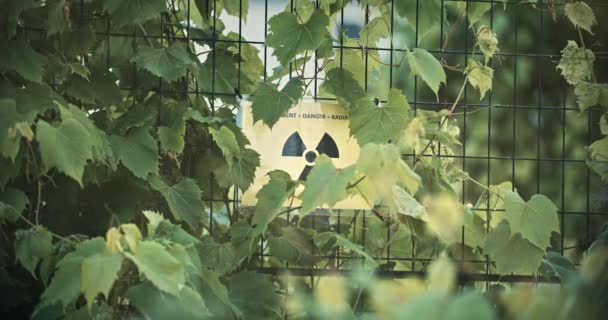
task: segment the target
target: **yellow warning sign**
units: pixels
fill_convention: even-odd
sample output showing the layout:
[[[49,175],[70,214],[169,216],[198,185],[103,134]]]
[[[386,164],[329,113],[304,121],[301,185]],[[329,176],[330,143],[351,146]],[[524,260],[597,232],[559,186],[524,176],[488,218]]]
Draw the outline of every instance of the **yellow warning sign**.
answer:
[[[273,170],[282,170],[290,174],[291,179],[304,181],[314,166],[315,161],[319,154],[324,154],[331,158],[336,168],[343,168],[355,163],[359,156],[360,149],[356,140],[350,137],[348,125],[348,113],[343,106],[335,103],[326,102],[308,102],[302,101],[285,113],[271,129],[260,121],[254,124],[251,109],[251,102],[242,103],[241,123],[243,131],[250,141],[252,149],[256,150],[260,155],[260,166],[256,172],[254,182],[243,195],[241,201],[244,206],[250,206],[255,205],[257,201],[256,194],[269,180],[267,173]],[[332,207],[339,209],[370,209],[370,205],[360,196],[351,196]],[[296,198],[292,206],[300,205]],[[296,195],[303,190],[302,186],[296,191]]]

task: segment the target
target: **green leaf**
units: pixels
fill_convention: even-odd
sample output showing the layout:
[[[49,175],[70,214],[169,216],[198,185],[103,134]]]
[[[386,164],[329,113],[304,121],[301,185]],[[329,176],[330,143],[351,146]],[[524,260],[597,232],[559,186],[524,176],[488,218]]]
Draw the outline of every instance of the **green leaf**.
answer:
[[[390,95],[387,103],[377,106],[370,100],[366,97],[361,99],[351,107],[349,128],[351,135],[355,137],[360,145],[364,145],[368,143],[385,143],[396,140],[407,125],[408,113],[410,108],[405,96],[397,89],[391,89]]]
[[[312,266],[320,259],[314,256],[314,247],[311,234],[300,228],[291,226],[287,226],[280,229],[280,236],[274,237],[268,239],[268,247],[272,255],[279,260],[298,265],[305,266]]]
[[[47,259],[51,256],[53,248],[52,241],[52,235],[47,229],[41,226],[39,226],[24,230],[20,229],[15,232],[15,253],[16,257],[27,270],[36,278],[36,267],[41,260]]]
[[[456,1],[450,2],[446,4],[449,8],[453,8],[456,13],[460,16],[464,17],[466,13],[470,26],[472,27],[483,18],[486,13],[492,8],[492,3],[482,3],[470,2],[463,0]]]
[[[487,92],[492,90],[493,73],[494,73],[493,69],[487,66],[479,64],[474,60],[470,60],[469,64],[465,71],[469,84],[475,88],[479,89],[480,93],[480,100],[482,100]]]
[[[379,62],[383,60],[379,55],[377,50],[364,50],[358,42],[342,34],[343,39],[339,39],[347,49],[342,50],[335,56],[335,60],[331,60],[326,64],[325,71],[328,72],[334,69],[343,69],[351,73],[353,77],[361,88],[360,91],[365,92],[363,88],[368,84],[371,84],[374,80],[378,80],[375,76],[375,72],[381,72],[382,64]],[[328,39],[328,46],[331,46],[333,55],[333,47],[334,39]],[[357,95],[355,95],[351,98],[352,102],[356,100]],[[325,95],[325,89],[319,92],[323,95]],[[329,80],[327,77],[326,82]]]
[[[579,27],[593,34],[591,30],[592,26],[596,24],[596,20],[595,15],[592,8],[586,3],[581,1],[570,3],[566,3],[565,8],[564,6],[565,13],[568,18],[573,25],[578,28]]]
[[[364,25],[359,34],[360,36],[360,44],[364,47],[374,47],[379,40],[386,38],[390,36],[390,31],[386,21],[381,17],[376,17]]]
[[[576,84],[575,89],[575,93],[579,107],[582,113],[591,107],[598,105],[608,108],[608,84],[604,83],[600,84],[585,82],[586,81],[581,81]]]
[[[183,286],[185,281],[185,275],[184,266],[174,257],[169,253],[163,245],[153,241],[141,241],[136,254],[125,253],[136,265],[140,273],[144,275],[152,284],[160,290],[168,293],[172,295],[179,295],[180,290]]]
[[[49,36],[66,31],[70,27],[69,15],[70,14],[66,15],[66,0],[52,0],[47,4],[48,8],[48,14],[47,23],[48,27],[47,32],[47,36]],[[67,5],[69,9],[69,2]]]
[[[219,130],[209,126],[209,131],[213,139],[222,152],[229,166],[233,165],[233,161],[241,158],[241,150],[238,143],[235,135],[230,129],[223,125]]]
[[[336,169],[330,158],[322,154],[317,159],[313,168],[304,183],[305,189],[299,196],[302,202],[302,207],[299,211],[300,216],[303,217],[312,211],[323,206],[327,206],[331,207],[341,200],[345,199],[347,195],[346,188],[353,177],[355,172],[355,166],[350,166],[343,169]]]
[[[181,121],[169,127],[165,126],[158,126],[158,134],[161,150],[166,153],[172,153],[181,154],[184,149],[185,145],[185,141],[184,139],[186,131],[186,125],[185,121]]]
[[[569,40],[567,46],[561,51],[562,56],[557,68],[561,70],[561,74],[569,84],[575,85],[582,81],[588,81],[591,77],[593,73],[593,64],[595,60],[595,55],[591,50],[580,47],[580,49],[575,41]]]
[[[25,79],[35,82],[41,82],[43,77],[44,69],[48,59],[44,56],[38,53],[24,40],[2,40],[0,43],[0,73],[5,73],[10,70],[14,70]]]
[[[270,18],[268,22],[270,33],[266,40],[266,44],[275,50],[273,54],[277,57],[282,66],[286,66],[295,58],[297,54],[302,53],[307,50],[312,51],[318,48],[321,44],[327,32],[327,27],[329,23],[328,17],[320,10],[316,10],[305,24],[300,24],[296,15],[289,12],[283,12]]]
[[[225,9],[227,13],[233,16],[236,16],[246,21],[247,16],[249,7],[249,0],[223,0],[224,9]]]
[[[468,207],[465,207],[464,212],[463,226],[464,228],[464,243],[470,247],[474,249],[478,247],[481,248],[483,247],[486,241],[486,235],[485,224],[483,220],[479,216],[474,214]]]
[[[215,172],[217,175],[220,186],[224,187],[228,187],[232,185],[236,186],[245,192],[254,180],[256,168],[260,165],[260,157],[258,153],[251,149],[243,149],[242,156],[240,159],[234,159],[231,166],[226,165],[224,168],[218,168]]]
[[[366,253],[363,247],[354,243],[340,235],[333,232],[322,232],[324,233],[315,234],[313,237],[316,246],[324,250],[328,250],[333,249],[339,247],[353,252],[365,258],[366,263],[371,266],[376,266],[377,264],[373,258]]]
[[[170,186],[159,176],[155,175],[149,176],[149,181],[152,187],[159,192],[160,192],[166,201],[174,217],[179,221],[186,221],[190,226],[195,227],[200,223],[204,215],[204,204],[201,198],[201,190],[194,180],[188,178],[184,178],[174,185]]]
[[[149,133],[147,129],[143,128],[135,128],[123,137],[119,136],[112,136],[111,139],[113,149],[117,159],[137,177],[144,179],[150,174],[158,174],[159,168],[159,161],[158,146],[155,140]]]
[[[184,287],[179,291],[177,295],[168,295],[154,287],[150,282],[144,282],[130,287],[126,294],[131,304],[142,314],[144,319],[150,320],[163,319],[187,319],[198,320],[209,319],[209,314],[204,301],[198,292],[189,287]]]
[[[327,72],[325,81],[323,82],[322,89],[335,96],[340,101],[349,105],[350,105],[367,97],[367,94],[355,78],[352,72],[341,68],[334,68]]]
[[[550,238],[552,232],[559,232],[559,221],[557,212],[558,208],[546,197],[538,194],[533,196],[526,203],[516,192],[508,192],[504,197],[505,217],[513,233],[521,233],[522,237],[528,240],[540,249],[545,250],[549,245]]]
[[[271,171],[268,175],[271,179],[258,192],[256,196],[258,200],[251,223],[255,230],[255,234],[264,234],[269,223],[274,220],[279,213],[281,208],[286,207],[285,203],[290,196],[292,196],[295,190],[297,183],[292,180],[288,173],[276,170],[278,171]]]
[[[43,120],[39,121],[37,126],[36,135],[40,146],[40,150],[42,161],[46,169],[56,168],[61,172],[74,179],[82,186],[82,177],[87,161],[93,159],[93,154],[92,149],[93,145],[86,129],[80,122],[73,118],[62,121],[56,128]]]
[[[199,254],[203,257],[201,262],[206,266],[222,275],[232,271],[237,267],[239,261],[236,261],[237,256],[235,250],[235,248],[231,242],[219,243],[209,236],[202,237],[202,242],[198,247]]]
[[[12,222],[16,222],[21,214],[29,204],[29,200],[27,196],[23,191],[8,187],[3,190],[0,189],[0,223],[5,221]]]
[[[281,308],[282,303],[281,298],[277,293],[271,276],[258,273],[251,271],[243,271],[231,276],[228,286],[228,290],[230,298],[233,302],[245,316],[245,319],[258,320],[277,319],[281,319],[284,312]]]
[[[456,320],[488,320],[495,319],[495,312],[493,307],[488,300],[479,292],[475,290],[471,290],[453,298],[451,302],[444,308],[437,306],[444,311],[445,319]]]
[[[520,274],[531,274],[536,272],[541,264],[544,253],[544,250],[539,248],[522,237],[520,233],[516,233],[512,235],[509,225],[506,221],[503,221],[493,230],[489,234],[485,245],[484,252],[490,255],[491,259],[495,261],[497,270],[499,274],[507,274],[511,273]]]
[[[81,290],[82,268],[81,266],[84,259],[89,256],[106,251],[107,247],[103,238],[98,237],[88,240],[86,240],[79,244],[73,252],[69,253],[62,258],[57,265],[57,268],[51,282],[42,295],[42,305],[51,305],[61,301],[64,309],[77,298],[79,297]]]
[[[439,0],[429,0],[421,1],[404,0],[400,1],[395,1],[395,8],[400,17],[404,17],[412,28],[418,30],[419,41],[432,32],[438,30],[442,22],[442,15],[444,11],[442,7],[442,2]],[[444,16],[444,21],[447,21]]]
[[[118,277],[118,273],[121,268],[123,260],[123,256],[117,253],[113,253],[106,251],[85,258],[82,263],[82,271],[81,290],[84,294],[88,306],[90,309],[99,293],[102,293],[107,302],[108,299],[108,295],[114,283]]]
[[[429,86],[436,96],[438,95],[438,91],[441,83],[446,83],[446,74],[441,64],[432,54],[425,50],[420,48],[415,48],[414,50],[406,52],[407,58],[410,68],[411,76],[418,76]]]
[[[285,112],[286,112],[298,102],[301,98],[303,93],[304,85],[303,81],[298,78],[292,78],[289,81],[281,91],[278,91],[277,86],[266,82],[262,82],[259,84],[254,96],[252,106],[251,105],[254,123],[261,120],[269,127],[272,128]]]
[[[164,48],[143,47],[139,48],[137,54],[130,60],[137,64],[139,68],[142,68],[150,72],[154,75],[162,78],[170,82],[186,75],[186,71],[190,69],[195,63],[190,57],[185,47],[178,44],[174,44],[168,47]]]
[[[114,160],[113,150],[112,150],[110,141],[105,132],[99,129],[84,111],[73,105],[69,104],[67,107],[57,102],[55,103],[59,108],[61,115],[63,121],[73,119],[79,122],[87,132],[87,140],[92,144],[93,157],[95,160],[113,164]]]
[[[160,17],[160,13],[167,11],[166,1],[162,0],[104,0],[104,9],[107,10],[111,17],[112,24],[116,27],[120,27],[127,24],[138,24],[155,17]]]
[[[402,160],[398,146],[391,144],[366,144],[361,150],[357,165],[357,169],[364,177],[354,188],[367,200],[369,204],[373,205],[376,199],[380,199],[386,204],[391,205],[394,200],[394,196],[393,185],[401,186],[408,190],[412,195],[416,193],[421,183],[421,178]]]
[[[402,188],[394,184],[393,189],[394,210],[398,213],[419,219],[423,219],[426,215],[426,211],[425,207],[420,204],[415,198]]]
[[[601,177],[603,181],[608,181],[608,138],[604,138],[593,143],[588,147],[589,153],[589,157],[587,161],[587,165]]]

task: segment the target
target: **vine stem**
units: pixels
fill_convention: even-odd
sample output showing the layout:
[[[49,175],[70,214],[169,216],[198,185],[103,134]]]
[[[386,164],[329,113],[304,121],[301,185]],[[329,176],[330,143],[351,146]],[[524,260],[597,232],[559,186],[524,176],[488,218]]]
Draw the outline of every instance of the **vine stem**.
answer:
[[[72,244],[76,245],[77,243],[69,239],[52,232],[51,231],[47,229],[48,232],[54,237],[61,240],[66,241]],[[18,217],[31,227],[34,228],[40,226],[39,224],[36,224],[31,221],[22,215],[21,215]]]
[[[452,114],[457,106],[463,94],[467,84],[469,75],[467,75],[464,80],[461,88],[459,93],[454,102],[449,110],[449,113]],[[420,153],[421,157],[418,157],[414,165],[414,170],[416,166],[421,160],[424,154],[429,148],[438,134],[435,133]],[[444,126],[447,121],[449,117],[447,116],[445,117],[444,117],[439,125],[439,129]]]

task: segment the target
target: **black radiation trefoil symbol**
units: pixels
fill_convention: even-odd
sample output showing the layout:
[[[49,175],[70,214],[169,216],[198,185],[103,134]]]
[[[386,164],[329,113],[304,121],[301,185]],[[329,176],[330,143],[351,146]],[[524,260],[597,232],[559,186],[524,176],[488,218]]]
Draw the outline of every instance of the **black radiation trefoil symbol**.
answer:
[[[303,157],[307,164],[301,173],[298,179],[301,181],[305,181],[308,175],[312,169],[315,161],[319,154],[324,154],[331,158],[339,158],[339,152],[336,144],[333,138],[329,134],[325,133],[314,150],[308,149],[302,140],[298,132],[294,132],[287,140],[284,145],[282,152],[282,156],[293,157]]]

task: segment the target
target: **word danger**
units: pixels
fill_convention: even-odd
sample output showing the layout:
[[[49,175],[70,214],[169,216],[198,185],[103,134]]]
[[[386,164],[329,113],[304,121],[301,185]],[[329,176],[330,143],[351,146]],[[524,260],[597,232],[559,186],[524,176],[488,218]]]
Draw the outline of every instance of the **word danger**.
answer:
[[[348,115],[325,114],[313,113],[306,113],[302,114],[292,113],[283,113],[282,118],[291,118],[293,119],[298,118],[304,119],[325,120],[348,120]]]

